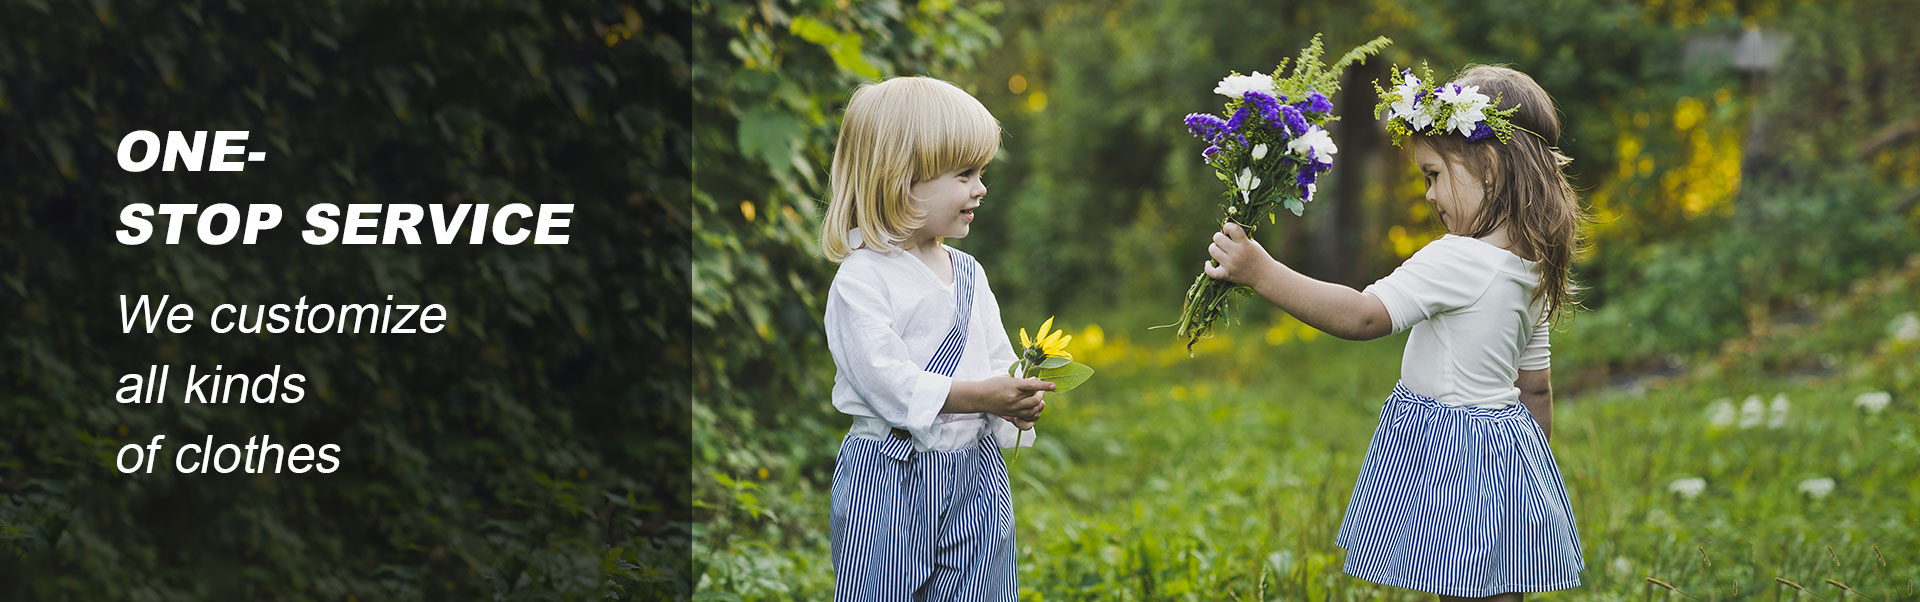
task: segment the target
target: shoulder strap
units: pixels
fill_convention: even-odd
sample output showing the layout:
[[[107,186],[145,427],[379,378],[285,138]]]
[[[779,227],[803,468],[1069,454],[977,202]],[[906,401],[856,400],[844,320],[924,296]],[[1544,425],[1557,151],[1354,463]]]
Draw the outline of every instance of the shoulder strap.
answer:
[[[953,326],[927,365],[925,370],[952,377],[967,343],[974,298],[975,278],[977,261],[969,255],[960,251],[951,249],[954,275],[955,311]]]

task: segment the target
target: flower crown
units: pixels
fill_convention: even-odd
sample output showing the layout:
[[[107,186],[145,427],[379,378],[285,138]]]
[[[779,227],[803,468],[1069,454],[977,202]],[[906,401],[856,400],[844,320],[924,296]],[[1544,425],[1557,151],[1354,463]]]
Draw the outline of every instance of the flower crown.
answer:
[[[1395,146],[1402,146],[1407,137],[1417,133],[1434,136],[1456,131],[1472,142],[1494,136],[1504,145],[1510,141],[1512,132],[1518,127],[1510,121],[1518,106],[1502,110],[1492,109],[1500,103],[1500,97],[1490,98],[1478,91],[1479,86],[1448,83],[1430,87],[1428,83],[1433,80],[1431,69],[1422,63],[1420,75],[1416,76],[1412,69],[1399,70],[1392,75],[1392,90],[1382,90],[1377,80],[1373,85],[1381,100],[1375,111],[1376,116],[1385,111],[1388,117],[1388,130]]]

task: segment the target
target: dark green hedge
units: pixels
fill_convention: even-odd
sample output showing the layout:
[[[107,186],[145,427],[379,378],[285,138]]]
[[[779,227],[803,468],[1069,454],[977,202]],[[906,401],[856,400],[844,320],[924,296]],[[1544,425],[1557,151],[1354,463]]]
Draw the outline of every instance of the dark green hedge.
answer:
[[[0,193],[5,310],[0,398],[0,598],[46,600],[407,600],[673,598],[686,595],[689,352],[689,14],[671,3],[499,2],[18,2],[0,9],[0,159],[7,177]],[[566,246],[308,246],[298,238],[309,205],[351,203],[573,203],[572,241]],[[213,335],[201,317],[188,335],[121,333],[118,294],[169,294],[204,314],[220,303],[395,302],[442,303],[450,309],[450,330],[434,335]],[[161,434],[175,447],[211,435],[223,443],[263,434],[285,443],[340,444],[343,467],[329,475],[120,474],[112,465],[119,446]],[[119,375],[173,364],[177,383],[188,364],[247,374],[279,366],[309,378],[309,397],[297,405],[121,405],[113,401]],[[257,245],[117,244],[118,210],[131,203],[279,204],[286,218]],[[120,137],[141,130],[250,130],[249,148],[269,155],[240,173],[120,171],[113,156]]]

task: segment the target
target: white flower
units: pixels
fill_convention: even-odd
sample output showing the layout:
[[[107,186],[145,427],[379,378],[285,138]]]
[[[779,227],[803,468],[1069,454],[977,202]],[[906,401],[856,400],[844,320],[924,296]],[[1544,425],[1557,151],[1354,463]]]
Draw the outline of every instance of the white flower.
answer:
[[[1258,161],[1264,158],[1268,152],[1268,145],[1264,143],[1256,145],[1252,151],[1251,156],[1253,160]]]
[[[1440,88],[1435,94],[1436,99],[1447,104],[1474,109],[1484,108],[1490,104],[1491,99],[1487,96],[1478,92],[1478,86],[1462,86],[1458,84],[1451,84]]]
[[[1785,425],[1789,411],[1790,403],[1786,395],[1784,393],[1775,395],[1771,403],[1770,412],[1770,416],[1767,423],[1768,428],[1773,429],[1778,429]]]
[[[1833,490],[1835,483],[1831,478],[1813,478],[1804,480],[1798,484],[1798,490],[1816,499],[1822,499]]]
[[[1853,400],[1853,404],[1864,409],[1868,412],[1877,414],[1890,404],[1892,398],[1890,393],[1883,391],[1873,391],[1875,392],[1862,393]]]
[[[1700,478],[1689,477],[1673,480],[1669,486],[1669,491],[1687,499],[1692,499],[1698,496],[1704,489],[1706,482]]]
[[[1236,180],[1237,186],[1244,191],[1248,191],[1258,189],[1262,182],[1260,178],[1253,176],[1249,168],[1244,168]]]
[[[1617,556],[1612,560],[1611,565],[1613,571],[1617,573],[1624,574],[1631,572],[1632,568],[1632,564],[1630,560],[1624,557]]]
[[[1736,411],[1730,400],[1723,398],[1711,402],[1708,409],[1710,423],[1717,428],[1729,427],[1735,424],[1736,418]]]
[[[1445,127],[1457,131],[1463,135],[1471,135],[1478,124],[1485,119],[1484,110],[1490,106],[1490,98],[1478,92],[1478,86],[1461,86],[1457,84],[1442,87],[1435,95],[1437,100],[1452,105],[1453,111]]]
[[[1412,120],[1414,115],[1420,111],[1420,107],[1417,102],[1423,83],[1418,78],[1408,74],[1402,84],[1396,88],[1394,92],[1400,99],[1390,106],[1392,117]]]
[[[1434,105],[1429,104],[1426,109],[1413,112],[1407,119],[1412,130],[1417,132],[1425,130],[1433,124],[1434,120],[1434,111],[1430,108]]]
[[[1273,77],[1255,72],[1249,75],[1231,75],[1222,79],[1214,90],[1214,92],[1236,100],[1242,99],[1246,92],[1254,91],[1271,94],[1274,88]]]
[[[1320,163],[1330,164],[1333,160],[1332,155],[1339,151],[1327,131],[1317,126],[1309,126],[1308,132],[1288,142],[1288,152],[1299,155],[1308,156]]]
[[[1888,331],[1890,335],[1894,340],[1903,342],[1920,340],[1920,317],[1913,312],[1907,312],[1898,316],[1889,324]]]
[[[1424,84],[1418,78],[1408,74],[1404,82],[1394,91],[1400,99],[1390,105],[1391,117],[1405,119],[1414,131],[1421,131],[1430,126],[1433,120],[1431,113],[1432,103],[1423,105],[1418,102]]]
[[[1742,429],[1752,428],[1760,425],[1765,419],[1766,407],[1758,395],[1753,395],[1744,400],[1741,407],[1739,426]]]
[[[1311,183],[1305,187],[1305,194],[1303,198],[1303,202],[1312,202],[1317,190],[1317,184]]]
[[[1449,117],[1446,129],[1451,129],[1467,136],[1471,136],[1477,125],[1485,119],[1482,108],[1477,107],[1473,108],[1457,108]]]
[[[1227,209],[1227,213],[1230,215],[1237,215],[1237,205],[1230,205]]]

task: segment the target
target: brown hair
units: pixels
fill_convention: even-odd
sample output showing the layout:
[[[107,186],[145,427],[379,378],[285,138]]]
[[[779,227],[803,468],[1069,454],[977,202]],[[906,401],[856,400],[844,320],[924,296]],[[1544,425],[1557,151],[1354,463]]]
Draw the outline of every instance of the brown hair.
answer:
[[[1472,142],[1459,135],[1413,136],[1415,144],[1423,144],[1445,159],[1457,160],[1484,178],[1485,196],[1479,212],[1464,235],[1478,239],[1504,226],[1516,254],[1535,262],[1541,280],[1533,301],[1546,303],[1540,320],[1553,323],[1568,309],[1577,308],[1576,286],[1571,277],[1571,263],[1585,247],[1580,225],[1591,222],[1562,168],[1573,160],[1558,150],[1562,126],[1550,96],[1529,75],[1504,66],[1472,65],[1451,80],[1461,85],[1478,85],[1480,92],[1499,101],[1491,109],[1519,108],[1509,119],[1516,127],[1508,143],[1502,144],[1495,136]]]

